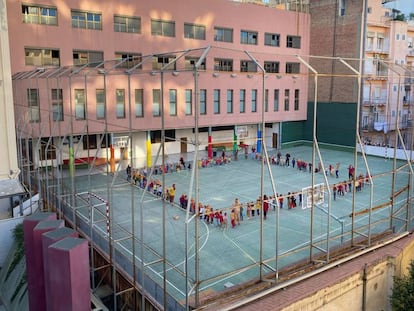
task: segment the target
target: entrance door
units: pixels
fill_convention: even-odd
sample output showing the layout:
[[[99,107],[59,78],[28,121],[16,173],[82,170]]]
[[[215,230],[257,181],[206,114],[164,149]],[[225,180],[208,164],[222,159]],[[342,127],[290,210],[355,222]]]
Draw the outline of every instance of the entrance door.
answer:
[[[181,137],[180,153],[182,154],[187,153],[187,137]]]
[[[272,140],[272,148],[273,148],[277,149],[278,147],[278,133],[273,133]]]

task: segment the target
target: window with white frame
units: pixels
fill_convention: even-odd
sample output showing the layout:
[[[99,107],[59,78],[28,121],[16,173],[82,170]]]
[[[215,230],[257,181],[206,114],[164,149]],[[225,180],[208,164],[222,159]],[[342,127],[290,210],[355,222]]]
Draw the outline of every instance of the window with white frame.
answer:
[[[279,89],[275,89],[274,92],[274,98],[273,107],[273,111],[279,111]]]
[[[142,54],[140,53],[117,52],[115,54],[115,58],[120,61],[118,65],[116,66],[119,68],[124,68],[129,69],[134,67],[137,66],[136,69],[141,69],[142,65],[136,66],[142,62]]]
[[[71,13],[72,27],[75,28],[90,29],[97,30],[101,30],[102,28],[102,14],[100,13],[91,12],[76,10],[72,10]]]
[[[372,51],[373,49],[374,43],[374,39],[375,33],[373,32],[368,31],[367,33],[366,42],[366,48],[368,51]]]
[[[161,70],[163,67],[165,71],[166,70],[175,70],[176,68],[176,62],[174,61],[176,57],[174,56],[163,55],[159,55],[159,56],[156,55],[152,57],[152,69],[157,70]]]
[[[39,5],[31,4],[22,4],[22,11],[23,23],[32,24],[56,25],[57,25],[57,7],[51,7]]]
[[[269,90],[267,89],[265,89],[264,98],[265,112],[268,112],[269,98]]]
[[[29,121],[32,122],[40,122],[40,115],[39,96],[39,90],[37,89],[27,89],[27,96],[29,111]]]
[[[229,42],[233,42],[233,29],[220,27],[214,27],[214,41]]]
[[[185,92],[185,114],[188,115],[192,115],[192,90],[190,89],[186,89]]]
[[[295,48],[300,49],[301,47],[301,37],[299,36],[295,36],[289,35],[288,34],[287,39],[286,47],[291,48]]]
[[[264,64],[264,68],[267,73],[279,73],[279,62],[269,61],[265,61]]]
[[[96,89],[96,118],[99,120],[105,119],[106,115],[105,102],[105,90],[103,89]]]
[[[257,72],[257,64],[255,62],[248,60],[241,60],[240,63],[240,72]]]
[[[289,107],[290,95],[289,89],[285,89],[285,93],[284,108],[285,111],[289,111]]]
[[[74,65],[82,65],[89,64],[88,66],[92,67],[96,67],[99,64],[103,62],[103,52],[97,51],[86,51],[74,50],[73,53],[73,61]]]
[[[192,70],[196,67],[195,66],[199,60],[199,58],[197,57],[185,57],[185,69],[188,70]],[[206,59],[204,59],[199,66],[198,70],[205,70],[206,68]]]
[[[251,112],[257,112],[257,95],[258,93],[256,89],[253,89],[251,92]]]
[[[199,99],[200,101],[200,115],[203,115],[207,114],[207,90],[205,89],[200,89]]]
[[[175,22],[173,21],[151,19],[151,35],[156,36],[175,37]]]
[[[141,33],[141,19],[140,17],[132,16],[128,16],[114,15],[114,32],[136,33]]]
[[[205,40],[206,38],[206,27],[203,25],[199,25],[188,23],[184,23],[184,38],[194,39],[201,40]]]
[[[25,65],[30,66],[30,65],[35,66],[59,66],[60,64],[60,51],[57,49],[30,48],[25,48]]]
[[[289,62],[287,63],[286,64],[286,73],[299,73],[300,71],[300,63],[295,63]]]
[[[153,116],[155,117],[159,117],[160,115],[160,106],[161,94],[160,89],[153,89]]]
[[[231,59],[225,59],[215,58],[214,61],[214,70],[217,71],[233,71],[233,60]]]
[[[258,33],[255,31],[251,31],[241,30],[240,35],[240,43],[243,44],[257,45],[258,43]]]
[[[220,114],[220,89],[214,89],[213,96],[214,106],[213,110],[214,114]]]
[[[294,110],[297,111],[299,110],[300,96],[300,91],[299,89],[295,89],[294,94]]]
[[[51,89],[51,98],[53,114],[53,121],[62,121],[64,120],[63,101],[62,89]]]
[[[232,89],[228,89],[227,92],[227,113],[233,113],[233,91]]]
[[[119,118],[125,118],[125,89],[116,89],[116,117]]]
[[[144,94],[143,89],[135,89],[135,116],[138,117],[144,117]]]
[[[245,113],[246,111],[246,90],[244,89],[240,89],[239,97],[240,107],[240,113]]]
[[[177,114],[177,90],[175,89],[170,89],[169,92],[169,115],[172,116],[176,116]]]
[[[264,44],[268,46],[280,47],[280,34],[270,33],[265,33],[264,36],[265,36],[264,40]]]
[[[86,117],[86,111],[85,107],[86,103],[85,94],[85,90],[83,89],[76,89],[74,90],[75,108],[75,118],[78,120],[84,120]]]

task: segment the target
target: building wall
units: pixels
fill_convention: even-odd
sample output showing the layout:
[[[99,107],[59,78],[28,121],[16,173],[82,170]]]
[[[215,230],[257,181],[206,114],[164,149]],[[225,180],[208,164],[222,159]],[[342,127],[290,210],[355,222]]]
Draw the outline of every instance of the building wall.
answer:
[[[152,59],[142,61],[142,70],[135,70],[131,76],[126,75],[124,70],[114,69],[115,61],[104,65],[108,72],[105,76],[89,68],[76,72],[70,70],[52,74],[53,66],[42,66],[39,72],[39,66],[29,66],[25,64],[25,48],[34,47],[59,50],[61,67],[73,65],[73,50],[103,51],[105,61],[114,60],[116,52],[140,53],[144,59],[148,55],[168,52],[176,55],[179,74],[165,74],[163,78],[165,128],[192,128],[194,124],[194,113],[186,115],[184,109],[184,89],[193,89],[195,82],[192,72],[184,72],[184,57],[180,58],[187,49],[202,49],[211,46],[206,62],[206,70],[199,75],[198,88],[207,90],[207,114],[200,116],[199,126],[220,125],[255,124],[260,123],[263,100],[263,87],[269,91],[269,110],[266,114],[266,122],[277,122],[285,120],[304,120],[306,116],[307,83],[305,66],[301,66],[300,75],[294,76],[285,72],[286,62],[299,62],[295,54],[309,54],[309,14],[291,12],[261,5],[238,3],[226,0],[202,1],[193,1],[189,10],[182,10],[190,5],[185,1],[163,1],[154,3],[125,0],[121,2],[105,1],[69,1],[57,6],[58,26],[23,23],[22,2],[10,0],[8,10],[9,16],[21,16],[10,21],[11,34],[20,33],[11,40],[10,48],[13,52],[12,70],[15,75],[14,79],[18,124],[26,124],[29,117],[27,89],[39,89],[40,109],[40,121],[30,123],[27,129],[22,132],[23,136],[29,135],[46,137],[58,133],[62,136],[68,133],[83,134],[86,127],[90,133],[98,133],[106,129],[111,132],[127,132],[131,126],[135,131],[159,129],[162,125],[162,118],[153,116],[152,93],[154,89],[160,89],[161,78],[159,73],[152,74]],[[80,9],[92,12],[102,12],[102,30],[80,29],[71,27],[71,9]],[[264,61],[279,61],[281,74],[269,74],[264,78],[260,71],[251,75],[240,71],[240,60],[250,60],[249,53],[263,65]],[[113,14],[141,17],[141,34],[113,32]],[[53,122],[50,88],[63,88],[64,121]],[[175,37],[151,36],[151,19],[161,19],[175,22]],[[75,108],[74,89],[85,89],[87,121],[74,118]],[[202,40],[184,38],[184,23],[192,23],[206,26],[206,39]],[[96,89],[106,89],[107,120],[96,119]],[[221,72],[213,77],[215,58],[233,58],[233,78],[230,72]],[[134,89],[144,89],[144,117],[127,119],[135,113]],[[117,118],[115,114],[115,93],[117,89],[125,89],[125,118]],[[233,29],[233,43],[214,41],[214,26]],[[240,34],[242,30],[258,32],[258,45],[240,44]],[[280,47],[264,46],[264,32],[280,34]],[[177,89],[177,114],[172,116],[169,106],[169,90]],[[301,48],[286,48],[288,35],[301,36]],[[215,89],[220,89],[220,115],[213,113],[213,93]],[[246,113],[239,113],[240,89],[246,90]],[[227,90],[233,90],[233,112],[226,112]],[[280,90],[278,112],[273,109],[275,88]],[[257,110],[252,112],[252,90],[257,90]],[[289,90],[289,110],[284,109],[284,90]],[[299,89],[299,108],[294,110],[294,91]],[[18,75],[17,72],[33,70],[33,75]],[[41,2],[42,6],[56,6],[53,1]],[[200,57],[204,49],[200,52],[192,52],[194,57]]]
[[[352,66],[357,70],[359,69],[359,62],[354,59],[360,58],[361,25],[363,14],[362,3],[364,2],[359,0],[345,1],[345,7],[340,15],[340,1],[332,0],[317,0],[310,2],[311,25],[310,52],[314,57],[310,59],[310,63],[321,76],[318,79],[318,91],[317,95],[318,101],[325,102],[332,102],[355,103],[357,100],[357,80],[354,73],[344,65],[337,60],[327,59],[320,57],[340,57],[345,59]],[[309,99],[314,101],[314,86],[313,79],[310,79]]]

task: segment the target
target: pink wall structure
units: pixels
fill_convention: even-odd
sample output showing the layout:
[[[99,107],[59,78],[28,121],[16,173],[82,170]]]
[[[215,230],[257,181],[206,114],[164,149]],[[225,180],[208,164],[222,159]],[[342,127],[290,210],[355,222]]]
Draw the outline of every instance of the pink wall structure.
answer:
[[[58,298],[51,294],[51,289],[50,289],[52,277],[50,267],[49,259],[48,254],[48,250],[49,246],[67,237],[78,238],[78,232],[72,229],[65,227],[63,227],[58,229],[44,233],[42,235],[42,245],[44,264],[45,269],[44,270],[45,287],[46,305],[46,310],[53,311],[51,310],[55,310],[51,307],[58,304],[60,302],[53,301]]]
[[[26,264],[27,278],[28,288],[29,306],[30,310],[38,310],[45,311],[45,299],[43,275],[43,260],[41,244],[39,232],[35,232],[35,229],[38,224],[42,222],[56,221],[56,214],[47,212],[42,213],[36,213],[29,216],[23,221],[24,241]]]
[[[54,298],[48,302],[52,303],[50,310],[90,311],[91,302],[88,248],[88,242],[85,240],[71,237],[67,237],[49,246],[48,251],[48,256],[50,265],[49,269],[50,283],[50,295]]]
[[[39,66],[25,66],[25,47],[59,50],[60,66],[73,66],[73,50],[102,51],[106,61],[115,59],[115,53],[139,53],[143,56],[169,52],[175,54],[177,58],[188,50],[201,49],[188,55],[199,58],[206,46],[212,47],[207,56],[205,72],[199,74],[198,88],[207,90],[207,113],[199,117],[199,126],[212,126],[261,123],[262,88],[269,89],[269,110],[266,114],[266,122],[298,121],[306,119],[308,85],[305,66],[301,65],[299,75],[285,74],[286,62],[299,62],[295,55],[309,55],[309,36],[310,14],[287,11],[261,5],[222,0],[170,1],[166,0],[154,2],[126,0],[118,1],[67,1],[63,4],[48,0],[42,1],[40,5],[57,7],[58,25],[27,24],[23,22],[21,1],[9,0],[7,4],[8,16],[22,16],[9,20],[10,46],[12,52],[12,73],[34,70]],[[152,90],[160,88],[160,74],[152,75],[152,57],[133,73],[129,79],[124,70],[113,69],[115,62],[104,64],[107,74],[87,68],[78,73],[66,69],[52,75],[48,70],[43,74],[34,74],[31,79],[14,80],[14,88],[17,122],[23,122],[28,110],[27,88],[39,88],[41,116],[40,122],[30,124],[32,136],[66,135],[73,128],[73,133],[84,133],[87,124],[90,133],[101,133],[105,128],[105,122],[96,118],[96,89],[106,88],[107,119],[109,132],[129,132],[128,116],[132,114],[131,124],[134,131],[152,130],[161,128],[161,117],[152,117]],[[194,112],[190,115],[185,114],[185,89],[194,89],[194,78],[191,72],[181,71],[179,75],[165,74],[164,84],[165,114],[165,128],[177,129],[194,127]],[[71,9],[102,13],[102,30],[71,28]],[[263,82],[260,70],[251,76],[240,70],[240,60],[250,60],[246,50],[263,65],[265,61],[279,62],[280,74],[268,74]],[[114,14],[141,17],[141,33],[114,32]],[[49,122],[52,118],[52,104],[50,98],[50,88],[63,88],[64,121],[51,123],[51,126],[43,126],[43,122]],[[74,94],[76,89],[86,89],[88,120],[76,120],[72,117],[75,111]],[[175,23],[175,37],[151,35],[151,19],[171,21]],[[205,40],[184,38],[184,27],[186,23],[206,26]],[[231,72],[222,72],[213,78],[215,58],[232,58],[235,76],[231,77]],[[125,118],[116,118],[115,89],[126,90],[125,107]],[[214,40],[215,27],[233,29],[233,42],[222,42]],[[144,117],[135,117],[135,89],[144,89]],[[257,44],[240,44],[241,31],[258,32]],[[177,115],[170,115],[168,99],[169,89],[177,89]],[[280,35],[280,46],[269,46],[264,44],[265,33],[275,33]],[[213,93],[214,89],[220,89],[220,115],[213,113]],[[301,48],[287,48],[287,35],[301,37]],[[238,110],[240,89],[246,89],[246,112],[241,114]],[[226,113],[227,93],[229,89],[233,90],[234,112]],[[252,89],[258,90],[257,112],[251,112]],[[279,111],[273,111],[273,92],[279,88]],[[290,89],[290,110],[284,110],[284,92]],[[299,109],[293,109],[295,89],[300,90]],[[177,63],[178,68],[184,68],[184,56]],[[37,5],[34,1],[23,3]],[[130,111],[128,101],[133,104]]]

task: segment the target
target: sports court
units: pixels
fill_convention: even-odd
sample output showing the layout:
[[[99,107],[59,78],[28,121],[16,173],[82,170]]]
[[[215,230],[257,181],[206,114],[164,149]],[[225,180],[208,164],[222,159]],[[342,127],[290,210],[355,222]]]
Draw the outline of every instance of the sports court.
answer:
[[[353,151],[336,148],[323,148],[315,158],[315,165],[320,162],[327,168],[330,164],[335,167],[339,162],[339,177],[321,172],[312,174],[309,169],[301,170],[296,167],[264,163],[250,154],[239,154],[237,162],[233,157],[230,163],[190,169],[151,176],[164,182],[166,187],[176,184],[175,205],[170,204],[159,197],[127,182],[125,170],[126,164],[121,163],[118,171],[113,176],[102,173],[83,174],[79,171],[76,178],[64,178],[64,188],[76,187],[76,196],[72,204],[61,204],[61,211],[86,235],[90,237],[94,245],[111,256],[114,263],[132,277],[135,270],[135,281],[144,286],[151,296],[162,303],[164,280],[166,288],[168,305],[171,309],[183,309],[187,299],[191,301],[196,293],[200,298],[217,294],[232,287],[265,275],[273,276],[283,268],[314,256],[328,261],[330,252],[353,239],[367,240],[379,233],[405,231],[409,217],[408,199],[409,169],[408,162],[367,156],[366,163],[361,153],[355,157]],[[198,188],[198,201],[230,214],[231,205],[236,197],[243,203],[255,201],[261,194],[263,186],[263,194],[273,196],[277,193],[285,198],[283,208],[272,205],[265,221],[261,216],[247,217],[245,204],[243,210],[243,221],[233,229],[229,221],[226,229],[207,222],[179,207],[178,200],[182,192],[195,197]],[[302,199],[306,200],[305,188],[312,185],[312,177],[315,185],[328,183],[330,188],[342,182],[347,185],[347,192],[334,198],[333,193],[325,186],[319,195],[320,200],[311,208],[298,204],[297,208],[287,209],[287,192],[294,192],[299,203],[298,194],[302,192]],[[312,147],[304,143],[278,150],[268,150],[269,159],[280,151],[283,158],[288,152],[296,160],[312,162]],[[364,185],[360,191],[348,191],[348,165],[356,165],[356,175],[364,174]],[[178,162],[180,155],[168,155],[166,162]],[[193,161],[194,154],[184,156],[187,163]],[[199,159],[206,157],[206,153],[200,152]],[[367,171],[373,179],[366,180]]]

